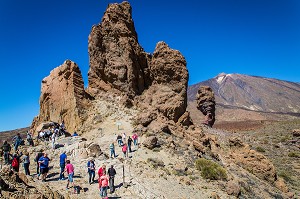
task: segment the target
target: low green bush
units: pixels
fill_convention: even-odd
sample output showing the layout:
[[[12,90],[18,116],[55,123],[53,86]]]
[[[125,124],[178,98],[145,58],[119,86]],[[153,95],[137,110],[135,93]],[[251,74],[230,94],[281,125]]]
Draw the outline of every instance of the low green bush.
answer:
[[[289,152],[288,155],[289,157],[293,157],[298,158],[300,157],[300,154],[296,152]]]
[[[265,149],[259,146],[257,148],[256,146],[256,151],[259,152],[265,152]]]
[[[218,164],[210,160],[204,159],[205,158],[200,158],[195,161],[195,165],[197,169],[201,172],[201,176],[206,179],[214,180],[227,179],[227,177],[226,170]]]

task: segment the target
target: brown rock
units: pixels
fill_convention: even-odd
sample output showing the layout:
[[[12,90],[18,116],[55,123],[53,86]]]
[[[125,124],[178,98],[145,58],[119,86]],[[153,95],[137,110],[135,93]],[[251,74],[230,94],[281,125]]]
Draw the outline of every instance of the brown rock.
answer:
[[[60,66],[51,71],[50,75],[42,80],[42,89],[40,99],[40,111],[39,115],[35,118],[32,124],[31,128],[34,129],[41,123],[46,121],[50,121],[59,122],[64,121],[67,131],[73,132],[81,125],[84,119],[85,115],[84,108],[87,104],[87,95],[84,89],[84,83],[82,77],[81,72],[77,64],[69,60],[67,60]]]
[[[110,4],[103,16],[101,23],[93,27],[88,39],[88,48],[90,60],[90,68],[88,74],[88,80],[89,82],[88,91],[95,94],[99,90],[109,90],[113,89],[127,93],[130,98],[137,94],[141,94],[148,85],[147,79],[149,80],[148,64],[146,59],[147,55],[139,44],[132,17],[131,6],[127,1],[120,4]]]
[[[92,143],[92,144],[88,146],[87,150],[88,154],[88,156],[93,157],[99,157],[102,153],[100,146],[98,144]]]
[[[153,136],[149,136],[151,137],[147,137],[143,142],[143,145],[148,148],[151,149],[155,148],[157,144],[158,139],[156,138],[158,137]]]
[[[189,112],[186,111],[179,119],[177,123],[182,125],[184,126],[188,126],[193,125],[192,119],[191,118]]]
[[[220,199],[220,197],[216,192],[212,192],[211,194],[211,198],[214,199]]]
[[[232,137],[234,138],[229,138],[229,143],[230,147],[244,147],[244,143],[238,138],[236,137]]]
[[[214,93],[210,87],[206,86],[200,86],[198,90],[197,97],[196,95],[197,108],[205,115],[205,119],[204,124],[208,125],[208,126],[212,127],[215,121],[215,100]]]
[[[282,178],[278,178],[275,182],[275,187],[282,191],[282,192],[287,193],[289,190],[287,186]]]
[[[292,132],[293,136],[296,137],[300,137],[300,129],[294,129]]]
[[[233,195],[237,197],[240,195],[241,191],[240,187],[237,182],[236,182],[232,180],[230,181],[228,181],[226,187],[226,191],[228,195]]]

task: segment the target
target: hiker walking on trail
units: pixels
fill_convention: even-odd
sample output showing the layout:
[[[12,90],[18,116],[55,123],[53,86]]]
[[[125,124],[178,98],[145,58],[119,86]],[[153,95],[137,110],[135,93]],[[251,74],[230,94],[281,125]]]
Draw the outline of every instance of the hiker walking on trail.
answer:
[[[36,162],[37,166],[37,171],[36,169],[37,173],[36,171],[37,175],[38,180],[40,175],[41,175],[40,168],[40,163],[38,162],[40,158],[44,155],[42,148],[37,154],[34,161]]]
[[[122,153],[123,151],[124,158],[126,158],[127,152],[127,145],[125,143],[122,148]]]
[[[117,136],[117,141],[120,148],[122,145],[122,136],[120,135]]]
[[[24,155],[23,160],[22,158],[23,162],[23,166],[25,171],[25,175],[30,175],[30,170],[29,169],[30,161],[29,154],[27,151]]]
[[[108,170],[109,180],[109,185],[110,193],[113,193],[114,191],[114,178],[116,174],[116,170],[114,168],[112,164],[111,166]]]
[[[127,141],[128,145],[128,149],[130,153],[132,152],[131,147],[131,145],[133,141],[131,137],[129,136]]]
[[[135,146],[139,145],[138,144],[138,136],[135,132],[132,136],[133,141]]]
[[[66,156],[66,151],[62,151],[64,152],[60,155],[60,173],[59,180],[63,180],[65,179],[64,174],[65,167],[66,163],[67,155]]]
[[[66,189],[69,189],[69,183],[72,183],[74,189],[75,189],[74,180],[73,181],[74,173],[74,167],[70,162],[70,160],[66,160],[66,163],[65,172],[67,172],[68,176],[68,181],[66,187]]]
[[[11,147],[9,143],[5,140],[2,146],[2,149],[4,154],[5,164],[9,164],[9,159]]]
[[[109,145],[110,151],[110,155],[111,159],[113,156],[115,158],[116,157],[115,152],[115,148],[114,143],[112,143]]]
[[[15,152],[19,149],[18,148],[21,144],[23,140],[22,139],[20,135],[20,133],[18,133],[13,139],[14,144],[14,148]]]
[[[109,178],[106,174],[106,172],[104,169],[103,173],[104,174],[100,177],[99,182],[100,195],[102,199],[106,199],[107,197],[107,193]]]
[[[106,171],[106,166],[105,165],[101,165],[103,166],[99,168],[98,173],[98,178],[99,176],[98,181],[99,181],[101,176],[103,175],[104,171]]]
[[[45,182],[46,180],[47,175],[49,171],[49,163],[50,159],[48,158],[47,153],[43,153],[45,154],[38,160],[38,162],[40,165],[40,169],[42,176],[42,181]]]
[[[89,179],[89,184],[92,184],[95,180],[94,181],[95,175],[95,168],[96,170],[95,164],[93,159],[89,160],[91,161],[88,161],[87,165],[88,169]]]

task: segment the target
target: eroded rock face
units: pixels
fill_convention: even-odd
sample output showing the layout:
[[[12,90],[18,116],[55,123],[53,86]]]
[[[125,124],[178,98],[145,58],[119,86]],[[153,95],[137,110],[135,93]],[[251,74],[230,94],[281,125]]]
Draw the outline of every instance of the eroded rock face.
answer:
[[[149,77],[148,66],[146,57],[148,56],[143,50],[141,46],[138,43],[137,35],[132,18],[131,7],[127,1],[120,4],[110,4],[103,16],[101,23],[93,27],[88,40],[88,48],[90,60],[90,67],[88,75],[89,87],[88,86],[89,92],[96,94],[98,90],[108,90],[115,89],[118,91],[126,92],[131,98],[137,94],[141,94],[145,88],[149,85]]]
[[[205,119],[204,124],[208,125],[208,126],[212,127],[215,121],[215,100],[214,93],[210,87],[206,86],[200,86],[198,90],[197,97],[196,95],[197,108],[205,115]]]
[[[87,95],[84,89],[84,83],[82,77],[81,72],[77,64],[67,59],[62,65],[58,67],[51,71],[50,75],[42,80],[42,84],[40,100],[40,113],[34,120],[32,127],[34,129],[41,123],[46,121],[50,121],[59,122],[64,121],[67,131],[72,132],[76,130],[83,122],[85,113],[84,110],[88,103],[87,99]]]

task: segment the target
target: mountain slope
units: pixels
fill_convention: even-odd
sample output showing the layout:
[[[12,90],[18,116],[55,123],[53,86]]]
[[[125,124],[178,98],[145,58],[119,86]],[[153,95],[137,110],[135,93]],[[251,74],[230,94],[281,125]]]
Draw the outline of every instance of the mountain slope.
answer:
[[[224,107],[231,108],[235,108],[253,111],[272,113],[287,114],[295,116],[300,116],[300,84],[291,82],[268,78],[236,74],[227,74],[221,73],[216,77],[200,83],[188,87],[188,101],[192,101],[194,100],[200,85],[206,85],[211,87],[214,91],[217,104]]]

